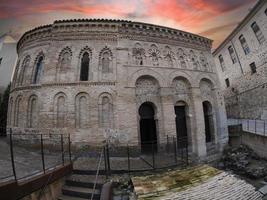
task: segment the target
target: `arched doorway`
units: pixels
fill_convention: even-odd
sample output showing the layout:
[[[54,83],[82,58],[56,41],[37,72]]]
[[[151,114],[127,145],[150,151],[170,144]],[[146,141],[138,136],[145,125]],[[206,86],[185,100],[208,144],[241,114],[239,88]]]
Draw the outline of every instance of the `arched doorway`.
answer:
[[[142,153],[145,153],[150,152],[154,149],[155,151],[157,148],[157,139],[156,126],[155,117],[154,119],[155,112],[152,103],[146,102],[141,105],[139,109],[140,121],[140,131],[141,145],[141,149]]]
[[[212,107],[211,103],[207,101],[205,101],[202,103],[203,105],[204,121],[205,123],[205,131],[206,143],[209,143],[213,141],[213,122]]]
[[[186,112],[186,104],[183,102],[178,102],[175,106],[174,108],[176,117],[175,116],[176,128],[177,142],[178,148],[182,148],[186,147],[188,142],[187,141],[187,129]]]

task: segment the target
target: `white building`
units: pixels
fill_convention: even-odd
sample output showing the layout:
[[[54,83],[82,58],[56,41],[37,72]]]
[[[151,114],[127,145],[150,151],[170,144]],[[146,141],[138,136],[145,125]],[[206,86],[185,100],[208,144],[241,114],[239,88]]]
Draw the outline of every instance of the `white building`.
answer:
[[[6,34],[0,36],[0,96],[1,96],[5,89],[11,81],[12,76],[15,64],[16,64],[17,57],[16,48],[16,41],[10,36]]]
[[[213,53],[215,61],[222,87],[223,87],[227,113],[228,117],[243,118],[248,118],[267,119],[267,0],[260,0],[251,10],[248,15],[244,18],[234,30]]]

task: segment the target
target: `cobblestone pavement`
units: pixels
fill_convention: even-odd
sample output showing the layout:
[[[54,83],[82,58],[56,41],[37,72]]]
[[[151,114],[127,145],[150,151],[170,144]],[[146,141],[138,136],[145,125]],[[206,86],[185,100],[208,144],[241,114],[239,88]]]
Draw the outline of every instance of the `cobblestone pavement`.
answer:
[[[197,186],[178,193],[166,195],[162,200],[258,200],[262,199],[262,195],[258,192],[254,190],[256,189],[251,185],[242,180],[239,179],[230,174],[224,172],[212,178],[211,178],[206,182],[202,184]]]
[[[195,167],[184,169],[186,170],[176,170],[165,172],[161,174],[149,175],[147,176],[133,177],[132,180],[134,186],[134,190],[137,196],[137,200],[151,200],[149,199],[158,200],[250,200],[258,200],[262,199],[261,193],[255,190],[253,186],[229,173],[221,171],[209,166],[205,165]]]

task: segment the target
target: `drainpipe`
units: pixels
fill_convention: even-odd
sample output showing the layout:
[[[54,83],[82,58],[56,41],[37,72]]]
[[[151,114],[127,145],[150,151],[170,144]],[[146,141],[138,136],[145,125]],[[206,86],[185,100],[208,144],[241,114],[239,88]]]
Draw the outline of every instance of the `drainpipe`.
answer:
[[[238,62],[242,73],[244,76],[244,73],[240,60],[235,47],[233,42],[232,41],[231,39],[230,41],[233,47],[235,53],[237,57]]]

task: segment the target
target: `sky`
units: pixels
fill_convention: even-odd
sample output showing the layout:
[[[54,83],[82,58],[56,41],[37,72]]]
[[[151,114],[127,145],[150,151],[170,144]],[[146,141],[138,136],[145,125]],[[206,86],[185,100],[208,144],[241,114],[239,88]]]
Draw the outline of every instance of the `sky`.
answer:
[[[174,28],[190,32],[204,36],[214,40],[213,44],[213,48],[217,47],[248,13],[250,9],[254,6],[257,0],[0,0],[0,35],[8,33],[17,40],[21,37],[23,33],[33,28],[41,25],[50,24],[55,20],[79,18],[97,18],[120,19],[150,23]]]

